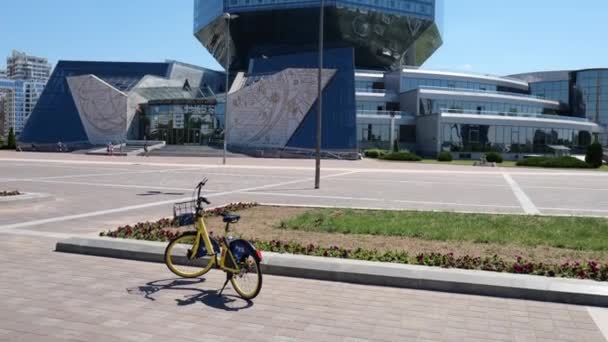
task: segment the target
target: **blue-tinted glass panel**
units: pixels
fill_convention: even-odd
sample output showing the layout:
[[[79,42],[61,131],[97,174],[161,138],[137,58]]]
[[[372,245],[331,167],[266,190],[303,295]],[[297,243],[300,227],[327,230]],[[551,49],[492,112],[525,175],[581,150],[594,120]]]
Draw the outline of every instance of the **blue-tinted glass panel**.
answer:
[[[527,126],[492,125],[482,125],[446,123],[442,125],[441,145],[443,150],[455,152],[486,152],[495,151],[503,153],[554,153],[547,145],[553,144],[566,146],[576,151],[583,151],[591,142],[591,133],[587,131],[581,131],[573,129],[549,129],[541,127]]]
[[[194,33],[198,32],[201,28],[207,25],[217,17],[222,15],[223,11],[223,0],[194,0]]]

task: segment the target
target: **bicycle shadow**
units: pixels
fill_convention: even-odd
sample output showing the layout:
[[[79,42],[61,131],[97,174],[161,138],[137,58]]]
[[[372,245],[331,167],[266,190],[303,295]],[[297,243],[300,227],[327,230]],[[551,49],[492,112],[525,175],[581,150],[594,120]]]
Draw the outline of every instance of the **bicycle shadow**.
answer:
[[[204,282],[206,280],[201,278],[191,279],[173,278],[148,282],[144,286],[140,286],[126,289],[129,294],[142,294],[144,298],[152,301],[156,301],[155,295],[162,291],[188,291],[194,294],[183,296],[174,300],[178,306],[194,305],[192,304],[202,303],[210,307],[227,311],[238,311],[252,307],[254,302],[243,299],[239,296],[226,294],[218,295],[219,290],[206,290],[195,287],[193,287]]]

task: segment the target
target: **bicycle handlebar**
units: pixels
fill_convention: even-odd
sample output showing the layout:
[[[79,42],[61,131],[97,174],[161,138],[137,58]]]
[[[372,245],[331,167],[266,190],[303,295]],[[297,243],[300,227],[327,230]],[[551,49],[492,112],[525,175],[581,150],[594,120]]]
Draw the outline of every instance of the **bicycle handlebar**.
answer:
[[[211,204],[208,200],[207,198],[201,196],[201,191],[203,187],[204,187],[208,180],[209,179],[205,178],[196,186],[197,192],[197,201],[200,206],[200,202],[203,202],[209,205]]]

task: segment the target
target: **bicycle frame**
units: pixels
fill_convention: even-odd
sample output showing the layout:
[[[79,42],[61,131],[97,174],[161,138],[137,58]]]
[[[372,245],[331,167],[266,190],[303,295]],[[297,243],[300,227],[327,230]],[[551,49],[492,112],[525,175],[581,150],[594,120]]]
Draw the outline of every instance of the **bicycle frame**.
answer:
[[[239,273],[240,269],[234,258],[232,253],[224,238],[220,239],[219,243],[221,252],[219,262],[217,259],[217,255],[212,244],[210,236],[208,232],[202,215],[198,214],[196,222],[197,233],[193,248],[193,252],[190,258],[192,259],[196,257],[196,252],[199,249],[201,240],[202,240],[211,258],[211,262],[221,270],[232,273]],[[228,259],[231,265],[234,265],[235,269],[226,265],[226,260]]]

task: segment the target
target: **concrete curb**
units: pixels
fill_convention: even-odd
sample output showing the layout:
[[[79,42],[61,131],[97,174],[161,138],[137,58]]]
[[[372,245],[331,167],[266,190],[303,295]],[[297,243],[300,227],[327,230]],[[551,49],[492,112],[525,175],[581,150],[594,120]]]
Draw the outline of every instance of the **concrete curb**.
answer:
[[[449,269],[411,265],[385,263],[283,254],[264,252],[263,270],[265,274],[372,285],[488,296],[543,301],[591,306],[608,307],[608,284],[594,281],[556,278],[480,271]],[[154,262],[163,262],[163,256],[166,243],[131,240],[120,240],[108,238],[85,238],[73,237],[56,243],[56,251]]]
[[[18,205],[41,202],[54,199],[53,195],[41,193],[24,193],[20,195],[12,196],[0,197],[0,207]]]

